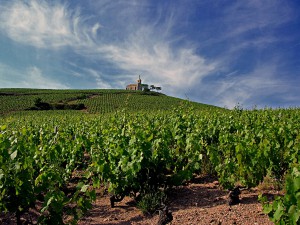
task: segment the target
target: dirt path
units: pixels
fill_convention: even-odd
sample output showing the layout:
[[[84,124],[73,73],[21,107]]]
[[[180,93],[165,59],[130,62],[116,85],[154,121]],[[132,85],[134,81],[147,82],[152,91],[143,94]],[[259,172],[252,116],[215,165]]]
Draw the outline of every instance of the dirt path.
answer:
[[[177,187],[172,190],[168,202],[169,207],[172,212],[173,220],[170,224],[189,225],[195,225],[220,224],[224,225],[228,224],[259,225],[263,225],[274,224],[269,221],[268,217],[262,213],[262,205],[256,200],[259,193],[257,190],[242,191],[240,204],[229,207],[227,203],[227,196],[228,192],[221,190],[217,182],[212,180],[202,179],[198,179],[186,186]],[[126,198],[120,203],[116,204],[116,208],[110,208],[109,196],[105,196],[98,199],[91,210],[86,217],[79,222],[80,225],[85,225],[89,224],[94,225],[102,225],[117,224],[121,225],[140,224],[157,224],[158,219],[158,215],[150,216],[143,215],[132,203],[132,198]]]

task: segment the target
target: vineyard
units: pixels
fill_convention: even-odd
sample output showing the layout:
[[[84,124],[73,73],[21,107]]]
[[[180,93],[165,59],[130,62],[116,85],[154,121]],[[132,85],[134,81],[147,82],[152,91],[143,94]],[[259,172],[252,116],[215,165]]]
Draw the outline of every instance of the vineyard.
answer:
[[[146,212],[153,213],[167,201],[169,190],[189,181],[194,177],[201,174],[216,176],[223,189],[239,192],[241,187],[247,189],[258,186],[268,176],[278,182],[285,194],[271,202],[263,196],[259,199],[264,206],[264,211],[275,224],[299,224],[300,210],[300,109],[280,109],[244,110],[237,107],[233,111],[185,101],[162,95],[144,95],[140,93],[117,91],[75,91],[29,90],[1,90],[1,111],[3,115],[0,119],[0,219],[8,215],[15,224],[29,223],[34,224],[75,224],[91,207],[96,198],[102,198],[97,193],[104,188],[110,195],[110,203],[112,208],[126,196],[132,197],[140,208]],[[42,111],[23,111],[33,104],[36,95],[46,101],[75,101],[86,105],[87,111],[56,110]],[[230,204],[235,204],[236,195]]]
[[[44,102],[55,104],[60,104],[62,103],[67,104],[71,103],[76,104],[85,104],[87,113],[109,113],[124,109],[125,107],[127,111],[135,112],[137,111],[166,110],[170,110],[174,107],[178,106],[186,101],[184,100],[167,96],[163,94],[155,92],[149,92],[121,90],[114,89],[112,90],[107,89],[97,90],[57,90],[35,89],[0,89],[0,114],[7,114],[13,112],[22,112],[33,107],[36,99],[39,98]],[[197,103],[191,103],[194,107],[199,109],[206,108],[218,108],[213,106]]]

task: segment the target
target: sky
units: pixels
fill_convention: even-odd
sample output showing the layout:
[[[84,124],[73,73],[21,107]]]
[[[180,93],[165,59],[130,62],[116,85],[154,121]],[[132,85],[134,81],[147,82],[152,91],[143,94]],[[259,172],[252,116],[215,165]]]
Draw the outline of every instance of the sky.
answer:
[[[39,88],[62,89],[125,89],[127,84],[135,83],[140,74],[143,83],[162,87],[162,92],[171,96],[232,109],[236,106],[244,108],[275,108],[300,107],[300,1],[294,0],[138,0],[0,0],[0,88]]]

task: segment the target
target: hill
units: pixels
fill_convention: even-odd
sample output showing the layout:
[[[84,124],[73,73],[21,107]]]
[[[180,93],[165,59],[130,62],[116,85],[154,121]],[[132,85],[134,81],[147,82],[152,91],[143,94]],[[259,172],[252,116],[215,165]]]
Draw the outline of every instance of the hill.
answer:
[[[267,213],[273,222],[283,224],[299,224],[297,197],[300,193],[300,172],[299,160],[300,138],[299,109],[281,109],[245,110],[238,108],[229,110],[171,97],[155,92],[143,92],[119,90],[49,90],[27,89],[0,89],[0,104],[1,108],[0,129],[0,224],[76,224],[81,216],[86,215],[79,224],[154,224],[163,214],[170,215],[171,209],[174,224],[189,224],[191,220],[199,224],[272,224],[262,212]],[[285,193],[273,201],[268,194]],[[142,212],[151,214],[157,211],[161,212],[152,218],[144,216]],[[259,186],[266,187],[266,192],[259,192]],[[259,193],[261,197],[262,207],[258,203]],[[226,189],[230,190],[226,197]],[[108,113],[117,111],[121,113]]]
[[[84,105],[84,111],[88,113],[109,113],[124,109],[134,112],[144,110],[148,111],[159,110],[170,110],[189,101],[173,97],[172,97],[156,92],[152,92],[134,91],[118,89],[106,89],[84,90],[63,90],[41,89],[22,89],[15,88],[11,89],[0,89],[0,114],[4,114],[19,111],[38,109],[35,105],[37,99],[52,106],[51,108],[55,110],[62,109],[71,109],[70,105]],[[200,109],[217,108],[217,107],[194,102],[189,103],[196,109]]]

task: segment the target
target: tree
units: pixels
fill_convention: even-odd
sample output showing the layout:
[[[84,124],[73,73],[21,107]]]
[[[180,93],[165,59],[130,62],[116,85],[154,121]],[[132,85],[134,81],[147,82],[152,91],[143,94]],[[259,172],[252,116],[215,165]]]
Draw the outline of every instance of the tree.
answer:
[[[42,99],[40,98],[36,98],[34,101],[35,106],[39,107],[41,105],[42,101]]]
[[[52,109],[52,107],[49,103],[45,102],[43,102],[41,98],[36,98],[34,101],[36,109],[39,110],[48,110]]]
[[[150,89],[148,88],[143,88],[143,92],[150,92]]]
[[[149,90],[149,85],[147,84],[142,84],[142,90],[147,90],[145,91]]]
[[[150,89],[153,90],[156,88],[154,85],[150,85]]]
[[[155,87],[156,90],[159,91],[161,90],[161,87]]]

